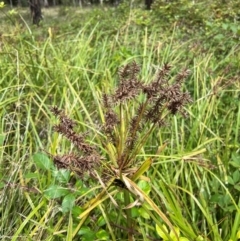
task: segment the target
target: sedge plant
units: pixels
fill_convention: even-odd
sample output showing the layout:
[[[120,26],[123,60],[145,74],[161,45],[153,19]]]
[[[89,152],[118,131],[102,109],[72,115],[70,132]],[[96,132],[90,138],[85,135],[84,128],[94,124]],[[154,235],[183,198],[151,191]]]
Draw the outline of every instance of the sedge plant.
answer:
[[[169,220],[166,214],[161,211],[151,198],[149,194],[144,192],[137,184],[140,179],[151,181],[145,175],[153,162],[153,158],[148,158],[142,161],[139,155],[147,144],[150,136],[152,136],[153,132],[168,124],[169,118],[179,113],[186,117],[183,107],[192,101],[188,92],[182,92],[182,84],[189,74],[189,70],[184,69],[178,73],[173,78],[171,75],[171,67],[168,63],[159,69],[151,81],[140,81],[139,75],[141,70],[139,65],[135,62],[132,62],[119,69],[119,83],[113,93],[103,93],[99,102],[101,106],[100,113],[101,124],[96,127],[89,128],[88,132],[79,134],[76,130],[77,128],[77,123],[66,115],[64,111],[55,106],[51,108],[52,113],[59,119],[59,123],[54,126],[54,130],[68,139],[76,149],[62,155],[51,155],[56,166],[60,169],[65,169],[69,170],[81,179],[87,176],[90,179],[97,182],[100,187],[99,193],[93,198],[81,204],[82,212],[79,217],[80,222],[72,233],[72,238],[76,235],[92,211],[97,207],[102,208],[105,200],[110,200],[115,207],[123,209],[123,215],[126,225],[125,229],[128,240],[134,240],[136,224],[132,216],[131,209],[136,206],[141,206],[158,226],[160,228],[163,221],[175,234],[176,241],[179,236],[176,232],[174,227]],[[123,194],[124,205],[122,206],[115,197],[121,191]],[[91,131],[93,130],[96,137],[96,142],[91,141]],[[160,147],[152,154],[159,154],[166,145]],[[162,231],[171,241],[171,238],[163,227]]]

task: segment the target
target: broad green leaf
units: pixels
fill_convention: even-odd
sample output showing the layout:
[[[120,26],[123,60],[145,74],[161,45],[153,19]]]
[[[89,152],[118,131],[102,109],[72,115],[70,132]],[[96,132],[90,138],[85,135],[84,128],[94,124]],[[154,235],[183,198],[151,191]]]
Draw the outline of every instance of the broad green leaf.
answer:
[[[239,182],[240,176],[239,170],[235,170],[237,171],[234,171],[233,175],[233,179],[234,183],[235,183]]]
[[[90,227],[87,227],[85,226],[83,227],[79,230],[78,235],[84,235],[90,233],[91,231]]]
[[[142,180],[141,179],[138,183],[138,185],[141,189],[142,190],[147,194],[149,194],[151,190],[151,186],[150,186],[149,182]]]
[[[178,239],[180,235],[180,231],[178,227],[174,227],[174,232],[172,229],[170,232],[170,236],[173,240],[177,240]]]
[[[224,24],[223,22],[222,27],[225,31],[229,26],[229,24],[225,23]]]
[[[99,230],[96,234],[97,238],[100,240],[109,240],[109,236],[107,232],[104,230],[103,229]]]
[[[36,164],[38,168],[45,170],[49,170],[53,167],[53,163],[48,157],[48,156],[42,153],[37,153],[33,155],[33,160],[35,164]]]
[[[214,39],[218,40],[222,40],[224,37],[224,35],[222,34],[218,34],[214,36]]]
[[[145,209],[141,208],[140,207],[138,211],[140,215],[140,216],[146,219],[150,219],[150,215],[147,213]]]
[[[75,196],[71,193],[67,195],[66,195],[63,200],[62,203],[62,209],[63,213],[65,213],[71,211],[75,203]]]
[[[72,214],[74,218],[77,218],[83,211],[83,209],[81,207],[77,206],[73,206],[72,210]]]
[[[233,24],[231,24],[230,28],[235,35],[238,31],[238,26]]]
[[[69,190],[60,186],[56,185],[51,185],[49,188],[44,191],[45,196],[46,196],[51,199],[57,198],[67,195],[69,192]]]
[[[232,177],[230,176],[226,177],[228,178],[228,183],[232,185],[234,185],[234,181]]]
[[[240,229],[237,233],[237,239],[240,239]]]
[[[168,241],[168,238],[165,233],[168,233],[167,227],[163,224],[162,227],[159,227],[156,223],[156,230],[158,234],[164,241]]]
[[[133,207],[131,210],[131,212],[132,218],[136,218],[139,217],[139,207]]]
[[[83,227],[79,230],[78,234],[81,235],[81,239],[79,240],[84,241],[95,241],[96,239],[95,232],[93,231],[88,227]]]
[[[100,227],[106,224],[106,221],[103,216],[100,216],[97,221],[97,226]]]
[[[240,168],[240,164],[236,162],[232,161],[230,161],[229,164],[236,168]]]
[[[234,166],[232,163],[233,162],[234,162],[236,166],[234,167],[240,167],[240,159],[239,155],[238,155],[235,153],[234,152],[231,156],[231,159],[234,160],[229,162]]]
[[[23,176],[27,179],[31,179],[38,178],[38,173],[29,172],[27,173]]]
[[[196,240],[197,241],[203,241],[205,239],[203,237],[199,235]]]
[[[53,171],[53,176],[56,177],[57,180],[62,183],[68,183],[70,178],[70,171],[65,169],[61,169],[57,170],[57,169]]]

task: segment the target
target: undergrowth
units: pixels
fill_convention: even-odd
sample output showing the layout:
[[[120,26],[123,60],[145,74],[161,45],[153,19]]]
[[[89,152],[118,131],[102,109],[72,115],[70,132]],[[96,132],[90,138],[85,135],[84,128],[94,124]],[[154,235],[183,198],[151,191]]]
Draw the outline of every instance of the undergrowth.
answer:
[[[130,9],[121,6],[121,8],[88,10],[83,16],[84,22],[79,23],[79,19],[72,13],[69,21],[63,20],[61,26],[57,24],[61,18],[43,20],[39,28],[30,26],[20,8],[1,29],[0,46],[0,114],[1,118],[0,141],[0,204],[1,221],[0,234],[2,240],[128,240],[159,240],[160,236],[164,240],[239,240],[239,183],[240,179],[239,138],[240,115],[239,96],[239,60],[238,29],[235,24],[224,20],[212,21],[201,15],[206,21],[201,21],[207,29],[197,31],[193,28],[188,31],[177,22],[168,23],[159,21],[153,21],[154,14],[138,9]],[[141,108],[147,100],[154,74],[165,63],[171,63],[171,74],[166,76],[171,87],[179,70],[187,67],[192,72],[182,86],[182,92],[189,91],[193,102],[182,109],[188,118],[177,115],[167,121],[166,125],[152,127],[144,116],[148,113],[149,118],[160,111],[156,105],[157,110],[151,116],[148,108],[141,112]],[[53,125],[57,122],[52,114],[51,106],[57,106],[55,112],[63,122],[62,128],[68,126],[68,117],[74,120],[76,133],[86,133],[87,141],[86,146],[94,146],[98,149],[91,149],[91,155],[85,155],[81,162],[81,167],[69,164],[71,159],[76,160],[74,145],[53,130],[61,131]],[[137,101],[120,103],[115,93],[121,93],[123,89],[118,89],[116,76],[119,67],[133,62],[134,59],[141,67],[138,74],[140,84],[135,85],[140,90]],[[84,166],[85,162],[93,154],[97,159],[96,166]],[[134,123],[134,118],[142,117],[137,131],[130,130]],[[123,109],[126,116],[109,123],[115,112],[121,117]],[[148,138],[142,142],[141,135],[149,131]],[[126,97],[136,90],[132,87],[126,91]],[[169,100],[161,107],[169,111]],[[170,92],[161,92],[163,98]],[[133,174],[139,171],[142,175]],[[129,135],[133,131],[133,138]]]

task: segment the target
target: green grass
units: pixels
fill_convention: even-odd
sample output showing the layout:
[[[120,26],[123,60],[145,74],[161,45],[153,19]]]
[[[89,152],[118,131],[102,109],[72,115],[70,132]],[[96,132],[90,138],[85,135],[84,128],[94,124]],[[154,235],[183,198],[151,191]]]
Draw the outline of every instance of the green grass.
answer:
[[[149,195],[156,205],[167,217],[173,226],[179,227],[182,236],[190,240],[237,241],[240,224],[239,189],[240,176],[239,141],[240,116],[239,91],[239,46],[233,42],[226,51],[219,53],[219,46],[194,34],[186,41],[182,30],[174,25],[167,30],[159,25],[147,26],[140,17],[143,11],[137,10],[127,11],[99,9],[73,13],[73,9],[64,11],[66,15],[56,19],[56,9],[53,16],[52,10],[44,10],[46,17],[39,28],[32,26],[24,11],[21,16],[13,17],[3,25],[0,48],[0,128],[0,238],[4,240],[129,240],[125,215],[123,194],[110,191],[120,207],[116,208],[110,199],[100,204],[85,220],[76,218],[82,213],[84,204],[99,193],[102,185],[95,186],[90,182],[84,185],[84,180],[71,181],[75,177],[67,177],[68,173],[54,173],[47,168],[39,168],[34,161],[34,154],[44,150],[53,154],[63,154],[73,147],[65,139],[53,132],[52,128],[56,121],[48,108],[56,105],[77,121],[79,131],[96,130],[96,125],[101,123],[101,106],[99,102],[103,92],[112,92],[117,82],[117,71],[119,67],[134,60],[142,66],[141,77],[144,82],[149,81],[156,69],[166,62],[172,64],[172,75],[183,67],[187,67],[192,71],[184,88],[190,91],[194,103],[186,107],[188,118],[177,116],[169,120],[166,126],[155,131],[138,155],[140,163],[150,157],[155,158],[146,176],[150,179],[144,185],[139,182],[139,186]],[[145,203],[139,207],[133,207],[127,215],[132,216],[135,222],[134,237],[138,240],[160,239],[154,225],[163,226],[163,220],[156,214],[152,214],[149,204]],[[72,196],[53,198],[46,192],[52,184],[61,186],[70,194],[76,195],[75,206],[69,211],[62,211],[70,205]],[[102,145],[96,134],[90,142]],[[156,156],[157,149],[166,143],[166,147]],[[134,202],[134,196],[130,196],[130,202]],[[103,148],[101,153],[107,155]],[[6,16],[0,16],[6,20]],[[200,43],[196,44],[198,38]]]

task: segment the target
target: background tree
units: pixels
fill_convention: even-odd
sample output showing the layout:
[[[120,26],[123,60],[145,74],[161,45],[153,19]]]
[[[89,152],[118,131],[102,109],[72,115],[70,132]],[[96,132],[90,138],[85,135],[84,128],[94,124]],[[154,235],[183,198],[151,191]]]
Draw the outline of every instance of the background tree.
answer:
[[[33,24],[39,25],[40,20],[42,19],[41,8],[41,1],[39,0],[30,0],[29,2],[30,6],[30,10],[32,19],[33,20]]]
[[[146,9],[149,10],[151,9],[151,6],[154,0],[145,0]]]

